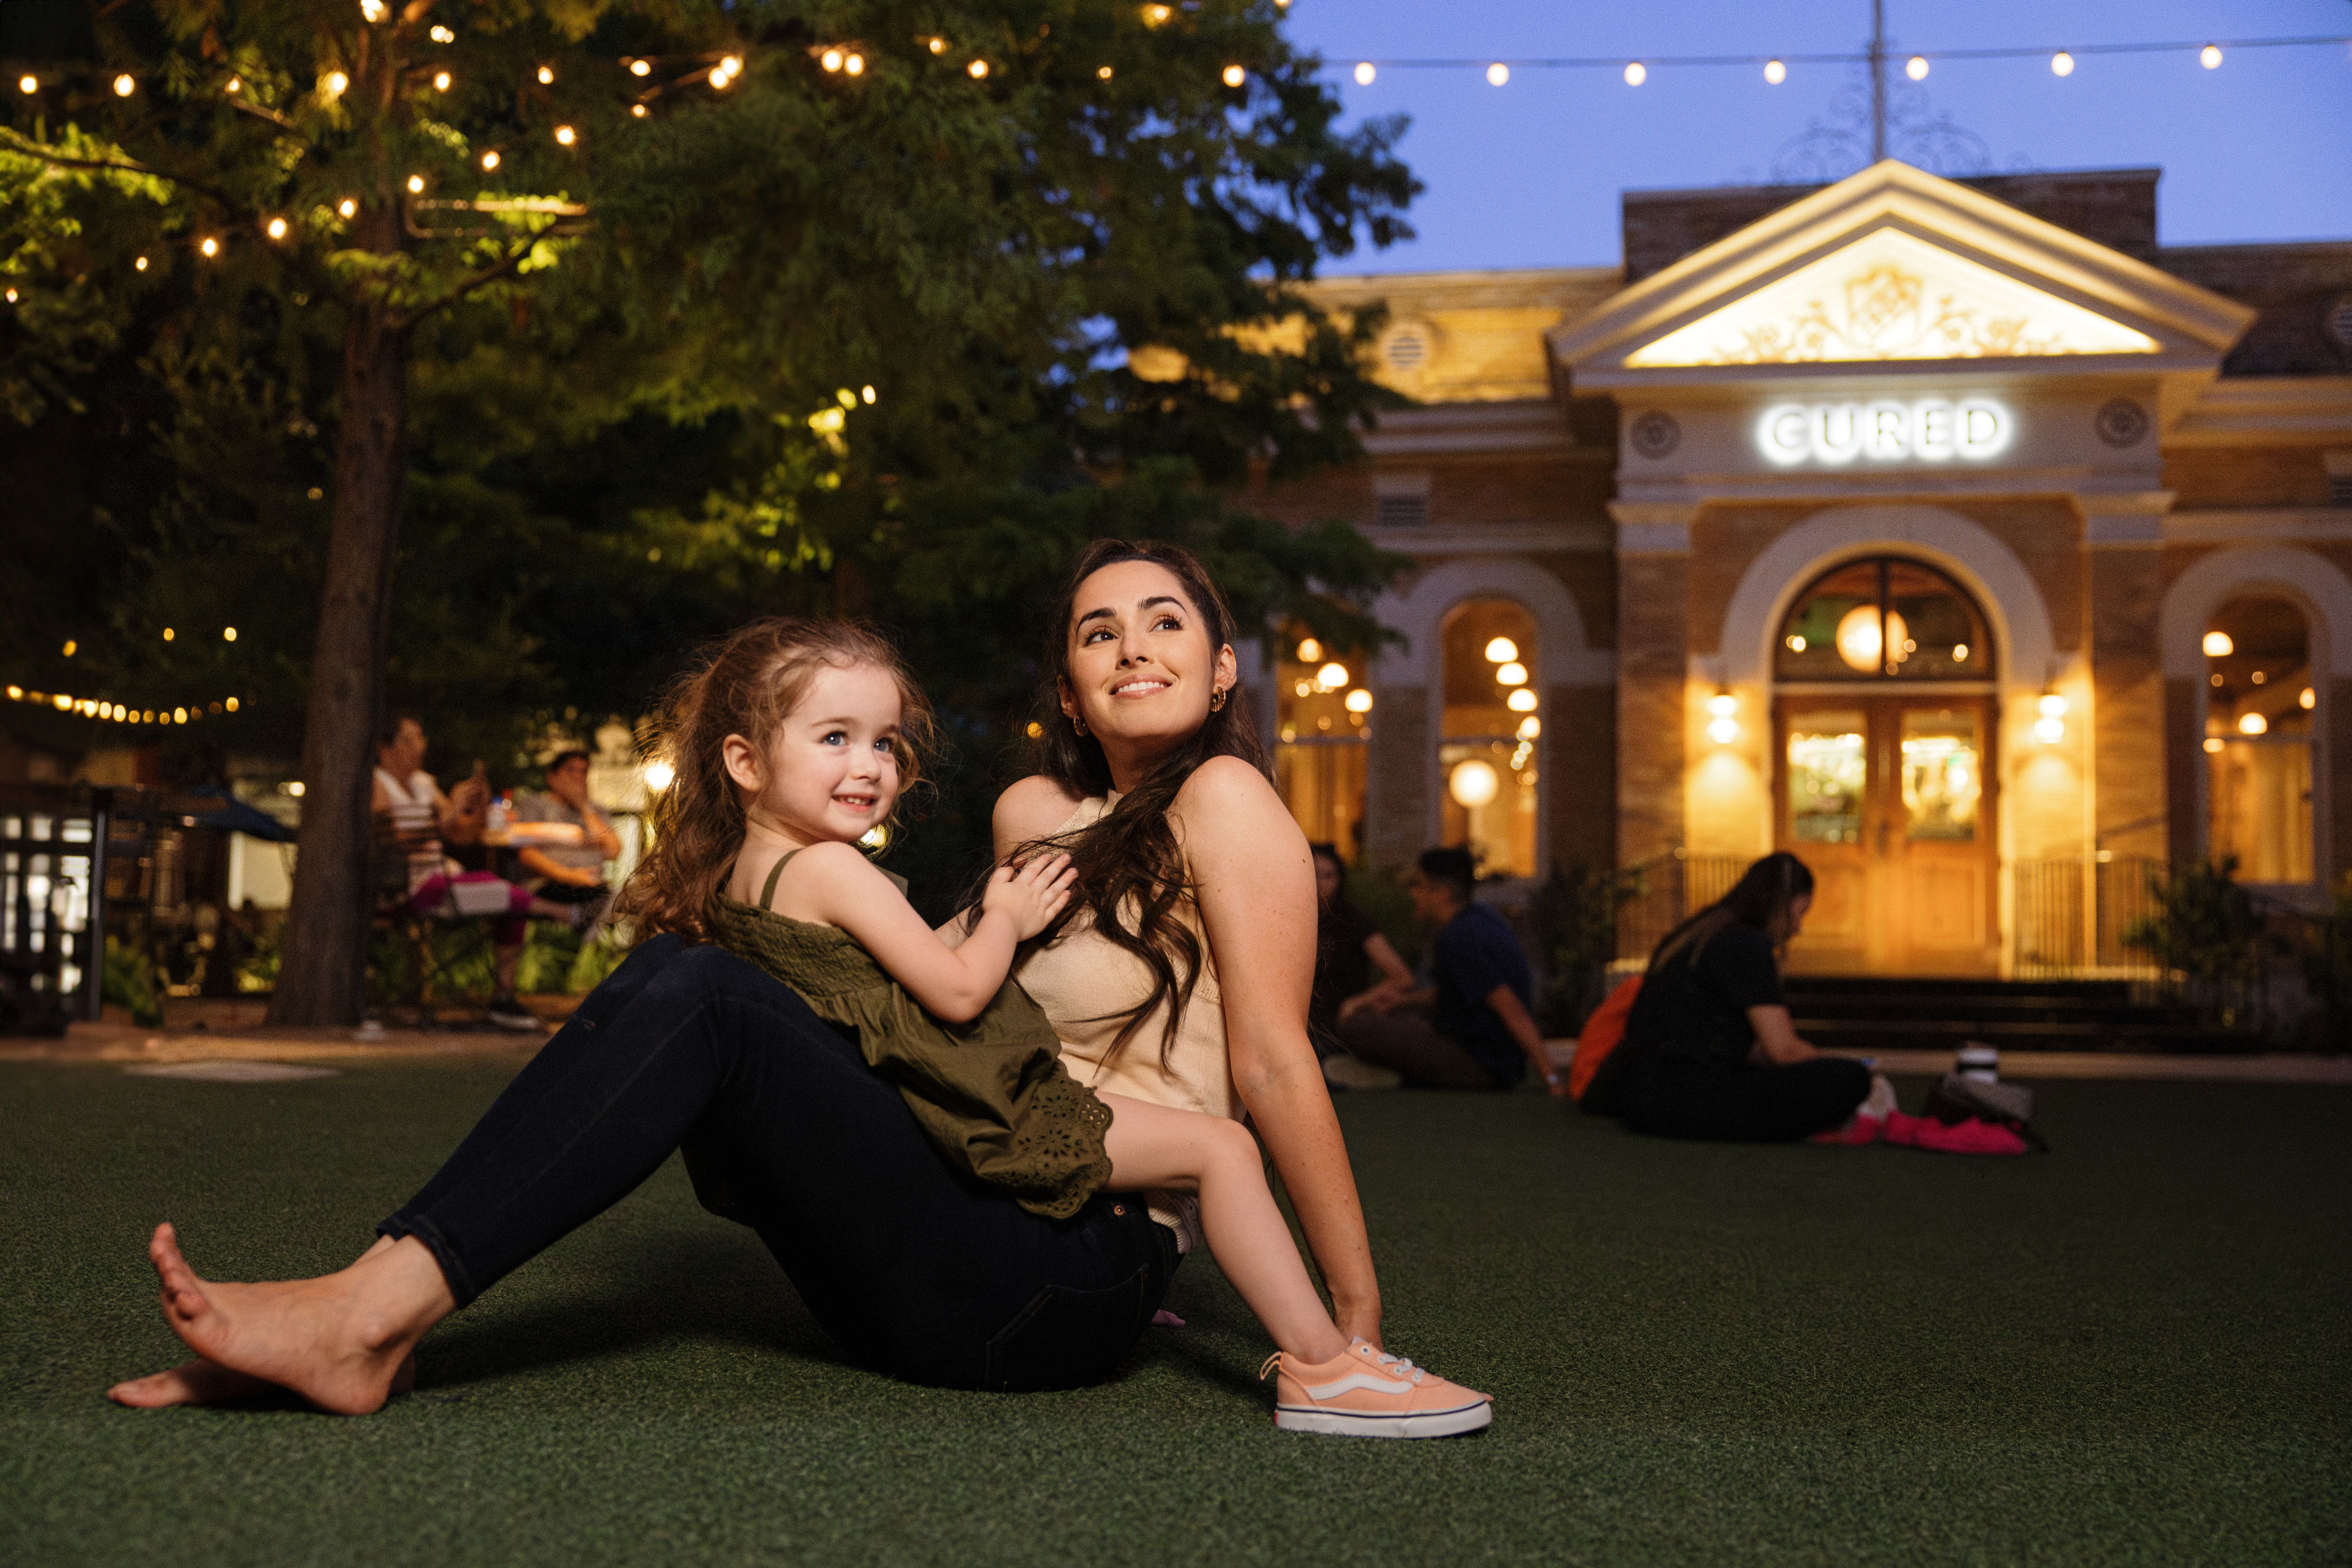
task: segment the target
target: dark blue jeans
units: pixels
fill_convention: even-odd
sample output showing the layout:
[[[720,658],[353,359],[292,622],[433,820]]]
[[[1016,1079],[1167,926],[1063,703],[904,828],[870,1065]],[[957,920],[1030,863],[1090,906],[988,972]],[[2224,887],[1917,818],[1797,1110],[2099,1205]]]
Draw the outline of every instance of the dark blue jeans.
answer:
[[[1045,1220],[949,1165],[924,1136],[897,1089],[870,1071],[855,1043],[819,1020],[793,991],[730,954],[663,936],[642,944],[515,1079],[433,1179],[378,1230],[430,1247],[461,1308],[510,1270],[634,1190],[681,1146],[704,1205],[755,1228],[825,1331],[863,1364],[913,1381],[957,1388],[1025,1389],[1076,1386],[1106,1376],[1129,1350],[1162,1300],[1177,1258],[1171,1237],[1132,1195],[1100,1194],[1068,1221]]]

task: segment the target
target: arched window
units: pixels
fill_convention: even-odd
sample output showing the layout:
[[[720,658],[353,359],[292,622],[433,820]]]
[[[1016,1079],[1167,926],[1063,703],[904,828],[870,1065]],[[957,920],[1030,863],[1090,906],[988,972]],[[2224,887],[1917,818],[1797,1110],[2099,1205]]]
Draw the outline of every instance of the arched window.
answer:
[[[1535,674],[1539,668],[1536,622],[1524,607],[1505,599],[1474,599],[1458,605],[1446,616],[1441,634],[1444,691],[1438,759],[1443,781],[1440,842],[1444,846],[1467,846],[1484,876],[1532,877],[1538,873],[1539,696]]]
[[[1801,593],[1781,628],[1776,652],[1776,674],[1781,681],[1991,680],[1995,667],[1988,624],[1970,596],[1950,579],[1924,564],[1897,558],[1874,558],[1844,564],[1823,575]]]
[[[2204,749],[2208,758],[2209,852],[2215,861],[2234,855],[2240,878],[2255,883],[2308,883],[2314,880],[2314,750],[2317,695],[2311,670],[2309,627],[2301,608],[2279,597],[2247,597],[2228,601],[2210,620],[2203,640],[2209,682]]]
[[[1331,651],[1312,637],[1285,637],[1275,674],[1276,735],[1276,770],[1277,789],[1311,842],[1332,842],[1347,863],[1357,862],[1365,799],[1372,692],[1363,684],[1370,661],[1360,653]]]

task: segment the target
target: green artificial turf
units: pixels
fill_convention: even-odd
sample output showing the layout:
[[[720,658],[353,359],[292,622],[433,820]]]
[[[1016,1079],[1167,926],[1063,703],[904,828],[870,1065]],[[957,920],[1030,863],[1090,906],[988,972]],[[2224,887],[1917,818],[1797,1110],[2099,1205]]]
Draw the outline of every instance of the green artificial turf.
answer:
[[[372,1065],[313,1082],[232,1085],[129,1077],[113,1068],[0,1065],[0,1562],[174,1563],[1316,1563],[2292,1564],[2352,1562],[2352,1154],[2347,1091],[2265,1085],[2042,1084],[2050,1157],[1967,1160],[1893,1150],[1694,1146],[1636,1139],[1534,1096],[1353,1095],[1341,1103],[1381,1265],[1391,1345],[1498,1397],[1495,1427],[1477,1438],[1400,1444],[1278,1434],[1254,1372],[1268,1346],[1211,1265],[1189,1260],[1170,1302],[1191,1326],[1155,1332],[1114,1383],[1071,1394],[982,1396],[900,1385],[843,1364],[751,1235],[702,1214],[677,1165],[427,1339],[418,1393],[357,1421],[283,1409],[120,1411],[100,1399],[108,1382],[176,1361],[141,1251],[154,1220],[176,1220],[197,1269],[226,1279],[313,1273],[344,1262],[488,1104],[503,1075],[482,1065]]]

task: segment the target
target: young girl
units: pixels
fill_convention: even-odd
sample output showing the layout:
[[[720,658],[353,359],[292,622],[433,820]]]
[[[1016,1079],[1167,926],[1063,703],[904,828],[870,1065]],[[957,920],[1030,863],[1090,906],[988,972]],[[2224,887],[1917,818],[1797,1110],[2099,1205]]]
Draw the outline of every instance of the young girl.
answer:
[[[670,742],[677,776],[656,850],[709,889],[707,935],[793,986],[822,1018],[856,1029],[866,1058],[897,1082],[929,1135],[950,1158],[1039,1213],[1066,1218],[1098,1190],[1197,1193],[1205,1238],[1222,1270],[1280,1347],[1276,1423],[1289,1429],[1347,1435],[1437,1437],[1486,1427],[1491,1401],[1339,1333],[1318,1296],[1266,1184],[1257,1143],[1237,1121],[1088,1090],[1068,1078],[1051,1024],[1008,976],[1019,945],[1046,929],[1070,897],[1068,857],[1045,853],[991,875],[975,918],[928,928],[896,881],[868,862],[858,844],[887,825],[930,733],[929,709],[887,643],[861,627],[777,619],[743,629],[679,692]],[[724,1214],[727,1197],[696,1171],[706,1203]]]

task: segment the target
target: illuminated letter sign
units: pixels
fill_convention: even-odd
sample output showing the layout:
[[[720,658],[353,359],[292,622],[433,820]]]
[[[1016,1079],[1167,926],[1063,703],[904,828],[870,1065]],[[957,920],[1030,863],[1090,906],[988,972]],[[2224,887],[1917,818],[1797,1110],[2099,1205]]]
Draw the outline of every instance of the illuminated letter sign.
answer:
[[[1859,458],[1865,462],[1989,460],[2008,448],[2013,430],[2012,417],[2002,404],[1984,397],[1952,401],[1932,398],[1906,402],[1889,400],[1857,402],[1771,405],[1762,413],[1756,426],[1757,446],[1767,459],[1784,467],[1809,461],[1824,465],[1843,465]]]

